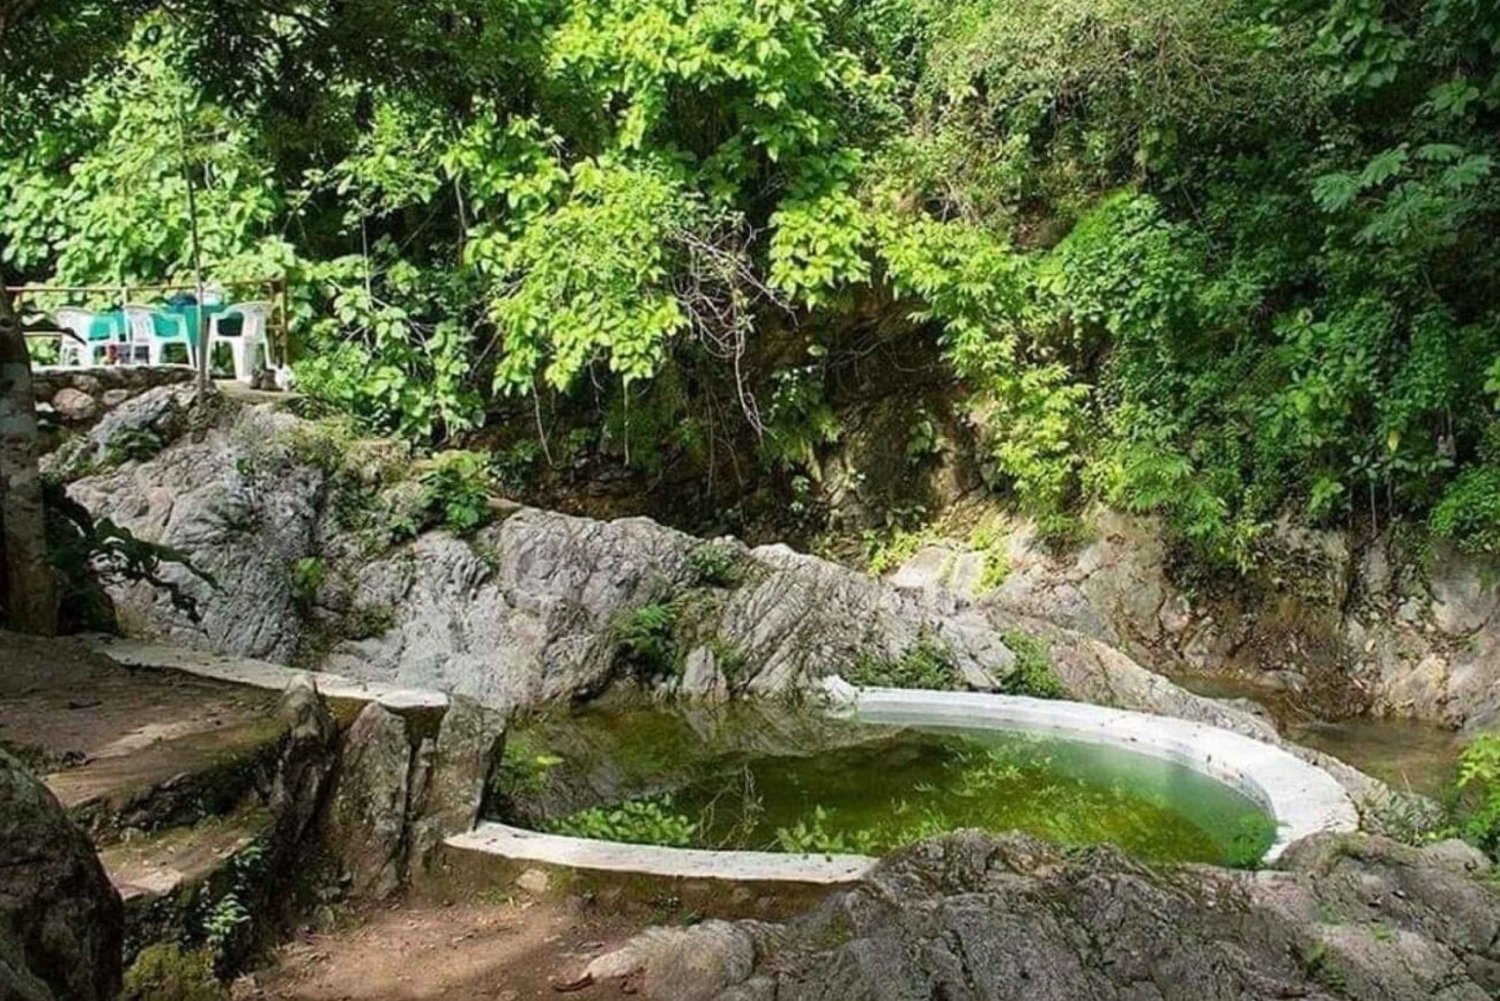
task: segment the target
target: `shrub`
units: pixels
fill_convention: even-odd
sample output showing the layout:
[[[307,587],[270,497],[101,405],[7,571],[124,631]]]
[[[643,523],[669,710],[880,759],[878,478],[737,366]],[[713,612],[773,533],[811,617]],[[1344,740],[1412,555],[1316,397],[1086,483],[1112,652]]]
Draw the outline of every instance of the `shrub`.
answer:
[[[999,587],[1005,580],[1011,570],[1004,537],[999,535],[990,527],[976,528],[971,534],[969,544],[972,549],[982,554],[983,560],[981,574],[974,586],[975,595],[982,595]]]
[[[615,624],[614,635],[618,654],[630,667],[639,680],[649,681],[677,671],[677,646],[674,631],[677,620],[677,610],[670,604],[653,603],[638,608],[622,615]]]
[[[1460,758],[1458,786],[1469,798],[1468,808],[1461,827],[1462,834],[1466,839],[1492,856],[1500,859],[1500,732],[1479,736],[1464,749]]]
[[[1052,666],[1045,644],[1033,637],[1016,631],[1009,631],[1004,634],[1005,643],[1017,657],[1013,670],[1001,683],[1001,689],[1005,694],[1024,695],[1042,698],[1063,698],[1066,693]]]
[[[105,445],[106,462],[111,465],[119,465],[129,461],[147,461],[165,448],[165,443],[160,435],[149,428],[135,427],[127,427],[119,430],[110,436]]]
[[[227,1001],[229,993],[215,976],[213,955],[210,949],[183,950],[177,943],[159,943],[144,948],[126,972],[120,997],[121,1001]]]
[[[741,583],[744,577],[744,568],[742,556],[733,546],[721,543],[705,543],[688,554],[687,565],[696,582],[702,586],[732,588]]]
[[[299,607],[305,609],[311,606],[325,580],[326,568],[323,560],[315,555],[298,559],[291,568],[289,586],[292,598]]]
[[[426,511],[452,532],[462,535],[477,529],[489,519],[492,482],[492,471],[488,458],[480,453],[464,450],[450,450],[435,454],[430,467],[419,477],[423,490],[423,503]]]
[[[1465,552],[1495,554],[1500,552],[1500,466],[1487,464],[1465,470],[1453,481],[1431,513],[1429,524],[1435,534],[1453,541]]]
[[[958,689],[963,685],[949,648],[936,638],[924,633],[894,661],[869,654],[861,655],[849,671],[847,680],[852,684],[863,687],[885,687],[948,690]]]

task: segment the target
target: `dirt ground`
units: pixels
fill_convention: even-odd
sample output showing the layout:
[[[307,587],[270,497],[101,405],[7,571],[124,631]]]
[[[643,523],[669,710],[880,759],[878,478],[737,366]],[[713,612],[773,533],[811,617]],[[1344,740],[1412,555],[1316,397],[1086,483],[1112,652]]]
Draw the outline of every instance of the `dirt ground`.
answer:
[[[451,904],[401,904],[361,914],[351,928],[328,934],[309,933],[281,947],[270,965],[235,984],[235,999],[274,999],[278,1001],[520,1001],[612,998],[635,992],[629,981],[579,985],[575,982],[590,959],[621,944],[649,922],[649,915],[601,914],[575,899]]]
[[[0,745],[40,772],[55,772],[106,759],[133,757],[158,744],[264,722],[274,710],[278,694],[178,673],[126,667],[92,650],[76,638],[42,639],[0,631]]]

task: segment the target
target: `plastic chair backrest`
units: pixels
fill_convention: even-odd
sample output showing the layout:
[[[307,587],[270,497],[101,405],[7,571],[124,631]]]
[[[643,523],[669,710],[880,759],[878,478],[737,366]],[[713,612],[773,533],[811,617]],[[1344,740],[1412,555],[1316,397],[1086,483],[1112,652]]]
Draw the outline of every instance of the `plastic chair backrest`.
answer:
[[[89,311],[75,307],[62,307],[53,312],[53,318],[59,326],[69,330],[85,341],[89,340],[89,334],[94,315]]]
[[[131,342],[135,344],[150,344],[154,338],[156,327],[152,309],[144,306],[128,304],[122,308],[129,328]]]
[[[233,304],[225,313],[226,316],[241,315],[242,319],[241,336],[247,340],[264,340],[265,330],[271,307],[269,303],[259,302]]]

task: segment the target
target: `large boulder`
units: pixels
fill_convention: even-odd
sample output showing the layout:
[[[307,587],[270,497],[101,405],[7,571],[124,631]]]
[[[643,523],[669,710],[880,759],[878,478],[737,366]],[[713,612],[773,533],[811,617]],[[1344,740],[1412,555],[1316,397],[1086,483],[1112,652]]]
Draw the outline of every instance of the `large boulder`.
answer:
[[[277,707],[277,720],[284,728],[268,798],[268,806],[273,817],[272,850],[277,864],[294,864],[301,853],[335,769],[338,741],[338,726],[310,677],[300,676],[289,685]]]
[[[70,822],[54,795],[13,757],[0,750],[0,998],[22,1001],[109,1001],[120,987],[123,933],[123,906],[86,836]]]
[[[374,897],[388,896],[400,886],[405,876],[406,820],[414,750],[403,717],[372,701],[360,712],[344,737],[339,757],[337,777],[326,826],[327,843],[342,864],[356,895]]]
[[[1319,836],[1295,847],[1278,870],[1254,873],[1193,866],[1173,871],[1151,870],[1104,848],[1074,855],[1025,837],[962,832],[916,845],[882,864],[866,881],[777,932],[746,922],[738,933],[655,932],[592,964],[598,976],[633,974],[657,1001],[695,1001],[706,996],[739,1001],[895,1001],[912,998],[982,1001],[1202,1001],[1206,999],[1351,998],[1363,1001],[1483,1001],[1500,995],[1500,890],[1474,872],[1475,859],[1451,848],[1423,852],[1376,838]],[[672,977],[685,963],[702,975]]]
[[[422,774],[415,778],[409,811],[409,866],[416,868],[424,866],[445,837],[471,830],[479,820],[483,802],[501,758],[505,720],[501,714],[464,697],[453,697],[442,719],[429,756],[424,757]]]

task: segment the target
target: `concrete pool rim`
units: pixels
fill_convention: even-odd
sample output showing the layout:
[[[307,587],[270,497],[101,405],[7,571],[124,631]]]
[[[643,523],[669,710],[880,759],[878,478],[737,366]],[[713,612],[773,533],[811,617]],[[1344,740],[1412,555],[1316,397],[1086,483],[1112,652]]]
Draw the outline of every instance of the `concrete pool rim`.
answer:
[[[985,693],[854,687],[835,675],[822,681],[830,712],[878,722],[1000,730],[1030,730],[1113,746],[1183,764],[1256,800],[1277,822],[1277,836],[1262,861],[1275,861],[1293,841],[1320,832],[1351,833],[1359,829],[1359,814],[1349,796],[1329,773],[1275,745],[1208,724],[1084,703]],[[512,860],[607,872],[710,880],[838,885],[856,881],[879,860],[859,855],[834,856],[671,848],[563,837],[485,821],[472,830],[444,839],[447,846]],[[395,711],[446,708],[449,699],[441,692],[346,678],[334,674],[304,671],[249,658],[220,655],[155,643],[93,636],[85,640],[98,651],[122,663],[183,672],[278,691],[297,678],[313,679],[323,695],[377,702]]]
[[[1359,826],[1358,812],[1347,794],[1330,774],[1277,746],[1212,725],[1084,703],[985,693],[854,687],[836,677],[824,679],[831,712],[875,723],[1034,732],[1111,746],[1179,764],[1233,788],[1261,805],[1277,824],[1277,836],[1262,861],[1275,861],[1293,841],[1319,832],[1354,832]],[[582,870],[674,878],[720,880],[733,883],[776,882],[834,886],[858,881],[879,860],[865,856],[674,848],[570,837],[530,830],[496,822],[483,822],[473,830],[446,839],[448,847],[499,856],[514,862],[552,865]]]

